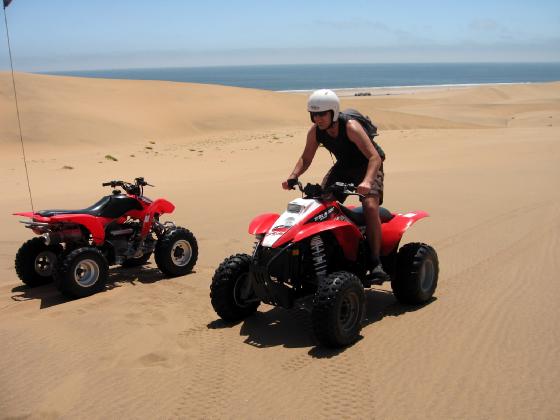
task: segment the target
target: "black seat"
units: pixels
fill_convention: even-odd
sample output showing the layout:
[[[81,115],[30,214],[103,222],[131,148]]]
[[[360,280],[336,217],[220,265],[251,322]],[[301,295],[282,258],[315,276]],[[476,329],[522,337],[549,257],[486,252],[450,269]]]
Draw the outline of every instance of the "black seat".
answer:
[[[131,210],[142,210],[143,208],[139,201],[136,199],[123,194],[114,194],[113,195],[104,197],[88,208],[75,210],[47,210],[39,211],[38,214],[45,217],[50,217],[58,215],[71,214],[85,214],[97,217],[116,218],[120,217]]]
[[[359,226],[365,226],[365,217],[362,206],[360,206],[350,209],[342,205],[341,204],[341,209],[346,216],[352,221]],[[386,223],[393,219],[394,215],[390,211],[383,207],[379,207],[379,212],[381,223]]]
[[[102,211],[109,202],[111,198],[110,196],[105,196],[100,200],[96,203],[89,207],[84,209],[70,210],[57,210],[59,209],[51,210],[43,210],[36,212],[41,216],[46,217],[50,217],[58,215],[69,214],[86,214],[94,216],[100,216]]]

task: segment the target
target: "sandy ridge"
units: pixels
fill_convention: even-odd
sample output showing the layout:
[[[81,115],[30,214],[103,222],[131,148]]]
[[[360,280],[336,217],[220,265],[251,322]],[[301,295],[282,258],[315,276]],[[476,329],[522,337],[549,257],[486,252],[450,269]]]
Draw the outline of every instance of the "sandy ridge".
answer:
[[[308,125],[304,95],[174,83],[89,80],[20,74],[25,114],[34,124],[25,124],[34,197],[39,208],[87,206],[105,192],[98,184],[107,179],[143,175],[157,186],[148,196],[170,198],[178,208],[169,218],[194,231],[202,251],[194,273],[178,279],[162,279],[153,262],[142,269],[112,269],[107,291],[85,299],[68,302],[50,285],[31,290],[20,285],[13,268],[13,258],[20,244],[31,236],[10,214],[29,206],[5,74],[0,76],[0,175],[7,200],[0,201],[0,351],[0,417],[57,418],[83,417],[184,418],[435,418],[559,418],[558,298],[559,294],[560,194],[555,181],[560,179],[560,84],[506,85],[405,92],[384,97],[343,97],[343,106],[355,107],[372,116],[382,129],[379,140],[387,153],[386,206],[393,211],[427,210],[432,216],[413,226],[405,242],[424,241],[437,248],[442,272],[435,300],[421,308],[399,305],[386,285],[368,291],[362,340],[346,350],[332,351],[318,347],[311,333],[309,313],[299,308],[288,311],[263,305],[255,316],[233,326],[222,323],[209,305],[209,283],[216,266],[229,254],[249,251],[253,242],[245,230],[251,217],[263,211],[281,211],[294,195],[278,188],[301,150]],[[321,150],[304,181],[317,182],[333,162]],[[104,159],[110,152],[118,161]]]

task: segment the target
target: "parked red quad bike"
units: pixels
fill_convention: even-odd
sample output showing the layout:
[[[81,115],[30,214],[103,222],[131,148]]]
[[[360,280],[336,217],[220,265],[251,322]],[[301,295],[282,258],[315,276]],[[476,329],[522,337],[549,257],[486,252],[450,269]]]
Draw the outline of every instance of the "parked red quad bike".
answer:
[[[129,267],[144,265],[153,253],[158,267],[165,276],[172,277],[185,275],[191,271],[198,257],[197,241],[191,232],[168,221],[162,224],[160,217],[164,214],[173,212],[176,206],[162,198],[153,201],[143,195],[144,186],[151,186],[142,178],[136,178],[133,183],[117,180],[101,184],[113,188],[112,194],[105,196],[88,208],[77,210],[46,210],[14,214],[32,219],[22,222],[36,234],[41,235],[24,243],[18,251],[15,260],[15,268],[18,276],[27,286],[39,286],[53,281],[62,294],[78,298],[88,296],[104,289],[108,276],[109,265]],[[117,187],[124,189],[125,193],[121,192]]]
[[[255,313],[261,302],[286,308],[299,304],[310,309],[314,333],[320,344],[332,347],[342,347],[352,344],[359,338],[365,309],[364,288],[383,283],[368,276],[369,247],[365,235],[365,220],[362,208],[347,208],[333,198],[331,194],[357,195],[354,185],[337,183],[323,191],[319,185],[308,184],[305,188],[297,183],[304,196],[290,202],[282,215],[269,213],[254,218],[249,225],[249,233],[255,235],[256,241],[252,255],[236,254],[226,258],[216,270],[212,280],[210,297],[213,308],[223,320],[238,321]],[[394,214],[384,208],[380,208],[382,228],[381,262],[390,279],[393,292],[398,301],[408,304],[421,304],[431,299],[437,286],[439,267],[437,254],[432,247],[423,243],[409,243],[399,248],[399,244],[404,233],[412,224],[429,215],[423,211]]]

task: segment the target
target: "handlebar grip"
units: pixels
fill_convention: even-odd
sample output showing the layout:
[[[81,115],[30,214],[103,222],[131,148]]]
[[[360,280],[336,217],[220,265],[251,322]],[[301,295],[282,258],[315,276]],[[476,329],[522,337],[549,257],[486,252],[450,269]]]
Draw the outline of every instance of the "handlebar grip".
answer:
[[[298,179],[291,178],[287,180],[287,184],[289,189],[291,190],[295,189],[294,188],[298,183]]]
[[[101,186],[111,186],[111,182],[105,182],[101,184],[103,185]]]

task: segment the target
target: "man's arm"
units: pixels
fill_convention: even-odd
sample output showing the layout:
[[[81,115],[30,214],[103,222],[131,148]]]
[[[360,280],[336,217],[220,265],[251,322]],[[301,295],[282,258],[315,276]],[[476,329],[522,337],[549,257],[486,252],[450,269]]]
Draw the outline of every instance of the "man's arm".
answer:
[[[357,187],[357,192],[361,194],[367,194],[371,190],[377,173],[381,166],[382,162],[381,158],[361,125],[356,120],[349,120],[346,127],[348,138],[355,144],[368,160],[368,167],[364,178],[361,184]]]
[[[313,125],[308,132],[307,136],[306,143],[304,150],[301,156],[298,160],[292,172],[287,179],[296,179],[306,171],[309,167],[314,158],[316,152],[319,146],[316,139],[316,132],[315,125]],[[288,189],[287,180],[282,183],[283,189]]]

